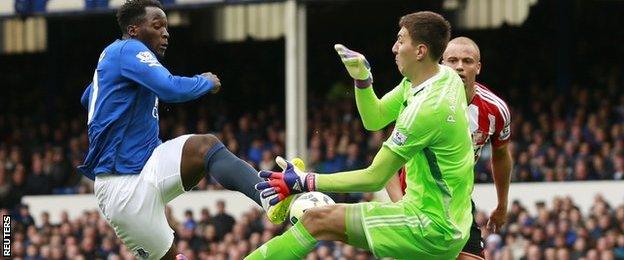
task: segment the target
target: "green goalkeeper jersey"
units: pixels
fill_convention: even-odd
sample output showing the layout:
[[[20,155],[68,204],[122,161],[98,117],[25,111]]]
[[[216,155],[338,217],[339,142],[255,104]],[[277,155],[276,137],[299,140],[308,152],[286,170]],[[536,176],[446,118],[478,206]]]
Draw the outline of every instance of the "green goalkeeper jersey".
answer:
[[[444,241],[467,239],[472,220],[470,196],[473,188],[473,172],[474,156],[472,148],[464,86],[459,76],[449,67],[439,65],[439,73],[417,86],[413,86],[408,79],[403,79],[400,84],[381,98],[377,98],[372,88],[356,89],[356,102],[365,127],[370,130],[381,129],[396,120],[395,129],[373,160],[372,164],[367,169],[331,174],[316,174],[316,187],[318,191],[333,192],[360,192],[380,190],[395,173],[395,157],[400,157],[404,160],[407,171],[407,190],[402,202],[408,215],[416,216],[424,214],[434,226],[444,234]]]
[[[472,221],[470,196],[473,188],[473,166],[474,162],[464,86],[460,78],[451,68],[440,65],[440,70],[438,74],[418,86],[413,86],[409,80],[404,78],[399,85],[381,99],[389,113],[397,115],[394,131],[383,145],[405,159],[407,189],[403,201],[408,210],[412,207],[425,214],[435,223],[456,239],[467,234]]]

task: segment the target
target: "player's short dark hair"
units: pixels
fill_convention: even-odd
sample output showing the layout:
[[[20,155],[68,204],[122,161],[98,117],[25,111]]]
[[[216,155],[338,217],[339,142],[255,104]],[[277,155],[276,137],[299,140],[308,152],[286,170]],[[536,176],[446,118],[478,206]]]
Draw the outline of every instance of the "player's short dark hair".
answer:
[[[130,25],[135,25],[140,23],[145,17],[146,12],[145,9],[147,7],[156,7],[162,9],[164,8],[159,1],[155,0],[127,0],[118,10],[116,15],[118,24],[123,34],[127,33],[127,27]]]
[[[427,45],[431,57],[436,61],[438,61],[442,55],[450,39],[450,33],[451,27],[449,22],[443,17],[435,12],[426,11],[422,11],[409,14],[402,17],[399,22],[399,27],[405,27],[409,33],[413,44],[421,43]]]

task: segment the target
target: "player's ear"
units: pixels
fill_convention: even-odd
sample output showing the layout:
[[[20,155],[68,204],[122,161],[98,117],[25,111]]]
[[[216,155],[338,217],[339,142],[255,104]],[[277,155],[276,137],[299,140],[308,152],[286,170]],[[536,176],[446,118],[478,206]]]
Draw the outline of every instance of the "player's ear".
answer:
[[[134,38],[135,37],[139,34],[138,33],[139,27],[135,25],[128,25],[127,27],[127,31],[128,35],[129,35]]]
[[[427,56],[428,50],[427,46],[424,44],[418,44],[416,47],[416,57],[418,61],[420,61],[422,60]]]
[[[481,66],[481,62],[477,62],[476,67],[476,75],[479,75],[480,73]]]

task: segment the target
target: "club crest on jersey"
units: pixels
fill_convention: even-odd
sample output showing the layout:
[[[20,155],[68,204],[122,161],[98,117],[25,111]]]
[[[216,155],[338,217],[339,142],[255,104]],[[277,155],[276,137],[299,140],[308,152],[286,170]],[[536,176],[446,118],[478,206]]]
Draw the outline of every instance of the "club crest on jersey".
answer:
[[[396,130],[393,133],[392,137],[392,141],[397,145],[401,146],[404,145],[407,140],[407,136],[404,134]]]
[[[148,64],[148,66],[152,67],[153,66],[162,66],[150,51],[142,51],[144,52],[139,52],[136,56],[139,60],[140,62]]]

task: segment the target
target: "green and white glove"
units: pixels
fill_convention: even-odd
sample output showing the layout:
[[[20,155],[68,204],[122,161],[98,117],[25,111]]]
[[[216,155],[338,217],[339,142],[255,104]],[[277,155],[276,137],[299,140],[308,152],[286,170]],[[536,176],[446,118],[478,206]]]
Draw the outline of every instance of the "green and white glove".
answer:
[[[359,88],[366,88],[372,86],[373,78],[371,72],[371,67],[365,56],[357,52],[351,50],[347,48],[341,44],[335,44],[334,47],[341,59],[351,77],[355,80],[355,86]]]

